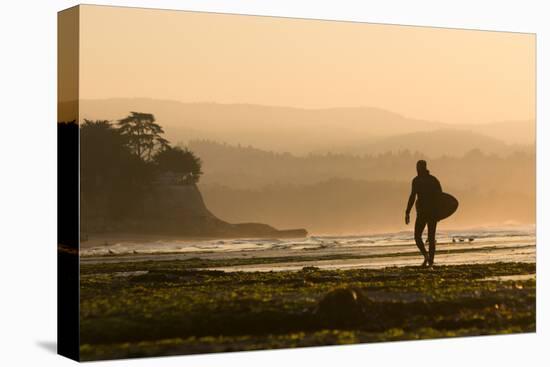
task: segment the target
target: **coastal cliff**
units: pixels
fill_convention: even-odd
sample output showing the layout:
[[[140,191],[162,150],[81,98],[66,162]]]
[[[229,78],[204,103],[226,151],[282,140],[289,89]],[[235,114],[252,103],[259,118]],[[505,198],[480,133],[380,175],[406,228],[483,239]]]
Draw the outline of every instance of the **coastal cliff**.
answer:
[[[129,233],[152,234],[175,235],[191,237],[227,238],[244,237],[306,237],[307,231],[303,229],[280,230],[264,223],[229,223],[217,217],[209,211],[205,204],[199,189],[195,184],[156,183],[141,202],[137,203],[132,213],[117,220],[106,220],[99,216],[90,216],[83,212],[83,231],[91,233]]]

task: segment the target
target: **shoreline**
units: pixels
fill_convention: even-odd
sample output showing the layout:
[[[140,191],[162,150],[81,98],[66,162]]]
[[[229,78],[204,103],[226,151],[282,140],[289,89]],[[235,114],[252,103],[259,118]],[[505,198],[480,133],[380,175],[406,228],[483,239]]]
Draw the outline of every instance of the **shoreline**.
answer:
[[[321,239],[307,239],[294,241],[251,240],[217,241],[206,243],[183,242],[139,245],[127,244],[104,249],[97,253],[91,248],[89,253],[80,256],[80,265],[93,264],[159,262],[179,261],[183,263],[194,264],[201,268],[229,271],[298,271],[304,267],[316,267],[322,269],[376,268],[414,266],[422,263],[422,258],[415,244],[410,241],[404,240],[382,243],[351,239],[346,242]],[[517,262],[534,263],[536,259],[536,242],[534,237],[524,236],[478,239],[477,241],[460,243],[444,242],[438,244],[435,259],[435,265],[483,264],[503,262]]]
[[[150,234],[130,232],[110,233],[89,233],[86,240],[81,240],[81,248],[87,248],[96,246],[110,245],[116,242],[151,242],[174,241],[185,242],[227,240],[248,240],[291,239],[302,240],[306,238],[356,238],[386,236],[398,234],[410,234],[411,240],[414,232],[410,227],[406,229],[391,231],[392,230],[373,231],[362,233],[353,233],[337,234],[329,233],[309,233],[305,236],[291,237],[263,236],[252,236],[248,237],[238,236],[217,235],[207,236],[197,236],[170,234]],[[536,224],[520,224],[516,225],[493,225],[478,227],[467,226],[444,229],[438,229],[438,235],[456,234],[486,231],[490,232],[495,231],[515,231],[529,233],[535,233],[536,228]]]

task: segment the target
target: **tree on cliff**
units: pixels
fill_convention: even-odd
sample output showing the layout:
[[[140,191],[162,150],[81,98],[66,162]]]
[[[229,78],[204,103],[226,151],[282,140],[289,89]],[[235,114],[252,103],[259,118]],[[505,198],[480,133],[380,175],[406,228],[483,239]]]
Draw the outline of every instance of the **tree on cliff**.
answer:
[[[154,154],[169,148],[169,142],[160,135],[165,133],[161,126],[156,123],[153,114],[136,112],[131,112],[130,115],[118,121],[119,130],[121,135],[127,139],[126,144],[136,156],[146,161],[151,161]]]
[[[170,172],[175,173],[178,177],[177,181],[184,184],[192,184],[197,183],[202,173],[201,169],[202,163],[200,159],[192,152],[186,148],[175,147],[171,148],[169,147],[160,151],[154,156],[153,161],[161,172]]]
[[[82,199],[86,204],[87,212],[91,214],[95,211],[100,212],[104,218],[109,219],[122,216],[132,211],[136,203],[136,197],[141,197],[152,179],[153,171],[151,165],[135,155],[128,147],[126,137],[107,120],[85,120],[80,126],[80,174]]]
[[[118,223],[124,226],[133,224],[124,221],[129,219],[136,220],[144,216],[144,203],[163,174],[167,173],[171,180],[184,184],[195,184],[201,176],[201,160],[188,149],[170,147],[167,140],[161,137],[162,129],[159,125],[155,124],[153,114],[133,113],[115,125],[106,120],[85,120],[80,125],[80,151],[81,213],[87,226],[83,231],[101,231],[112,230]]]

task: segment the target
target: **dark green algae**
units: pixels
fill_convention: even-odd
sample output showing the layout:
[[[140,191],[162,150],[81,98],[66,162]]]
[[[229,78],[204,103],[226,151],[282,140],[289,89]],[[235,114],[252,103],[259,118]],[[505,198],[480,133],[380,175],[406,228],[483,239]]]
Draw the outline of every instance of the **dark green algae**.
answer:
[[[88,360],[299,347],[465,336],[534,332],[536,315],[535,300],[536,280],[485,280],[492,277],[536,273],[535,263],[505,263],[440,266],[429,269],[417,267],[391,267],[383,269],[322,270],[310,266],[298,272],[226,272],[199,268],[257,263],[263,259],[235,259],[213,260],[190,259],[169,261],[154,261],[81,265],[81,359]],[[341,318],[328,319],[317,312],[320,300],[328,293],[339,288],[355,289],[369,300],[364,316],[349,319],[344,309]]]

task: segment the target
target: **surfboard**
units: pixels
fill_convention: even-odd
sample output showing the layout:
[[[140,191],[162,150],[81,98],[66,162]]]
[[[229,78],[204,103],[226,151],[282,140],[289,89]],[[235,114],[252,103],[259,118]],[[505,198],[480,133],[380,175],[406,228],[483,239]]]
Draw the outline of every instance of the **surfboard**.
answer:
[[[442,220],[449,217],[456,212],[459,204],[457,199],[451,195],[447,193],[442,193],[439,199],[439,202],[437,206],[436,215],[438,221]]]

